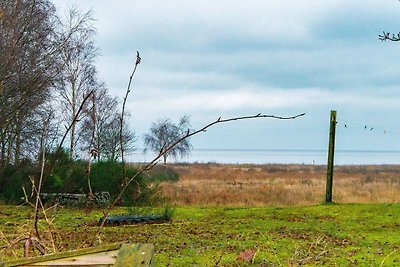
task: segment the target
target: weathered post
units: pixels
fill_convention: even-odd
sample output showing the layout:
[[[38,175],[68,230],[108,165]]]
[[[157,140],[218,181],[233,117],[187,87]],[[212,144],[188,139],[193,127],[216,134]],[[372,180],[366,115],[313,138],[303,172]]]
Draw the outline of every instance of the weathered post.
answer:
[[[329,142],[328,157],[327,170],[326,191],[326,197],[325,202],[328,203],[332,202],[332,192],[333,180],[334,158],[335,143],[336,121],[336,111],[332,109],[330,117],[330,125]]]

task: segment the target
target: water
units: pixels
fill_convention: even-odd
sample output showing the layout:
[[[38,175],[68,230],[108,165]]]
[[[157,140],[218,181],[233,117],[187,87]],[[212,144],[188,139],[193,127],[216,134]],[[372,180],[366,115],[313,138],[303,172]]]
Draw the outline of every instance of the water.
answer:
[[[209,163],[235,163],[270,164],[276,163],[287,164],[306,164],[325,165],[327,162],[327,150],[272,150],[262,149],[258,150],[252,149],[193,149],[190,156],[182,159],[175,160],[172,158],[168,158],[168,162]],[[349,150],[337,150],[335,153],[335,165],[357,165],[380,164],[400,164],[400,151],[371,151]],[[148,154],[144,154],[138,151],[127,159],[136,162],[142,162],[151,160],[155,155]]]

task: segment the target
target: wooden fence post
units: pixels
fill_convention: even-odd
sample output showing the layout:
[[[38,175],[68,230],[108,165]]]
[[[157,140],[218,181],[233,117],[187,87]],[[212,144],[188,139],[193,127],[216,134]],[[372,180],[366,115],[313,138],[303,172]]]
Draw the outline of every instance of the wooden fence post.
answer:
[[[154,244],[123,244],[120,249],[115,263],[113,267],[139,267],[143,266],[144,267],[153,266],[154,248]]]
[[[328,203],[332,202],[332,194],[333,180],[334,158],[335,144],[336,120],[336,111],[332,109],[330,117],[330,123],[329,144],[328,157],[327,170],[326,191],[326,195],[325,202]]]

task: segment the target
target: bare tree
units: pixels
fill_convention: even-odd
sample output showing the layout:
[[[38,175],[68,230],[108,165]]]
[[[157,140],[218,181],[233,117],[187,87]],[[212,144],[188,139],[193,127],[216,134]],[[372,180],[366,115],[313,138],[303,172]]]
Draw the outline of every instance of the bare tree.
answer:
[[[186,132],[190,131],[190,121],[188,116],[183,116],[180,120],[178,124],[172,123],[170,119],[163,119],[156,122],[152,124],[149,133],[145,134],[144,137],[145,152],[149,150],[157,153],[164,152],[167,147],[168,147],[181,137]],[[183,140],[178,144],[168,151],[166,151],[163,155],[164,164],[166,164],[168,156],[171,156],[175,158],[188,156],[192,148],[189,138]]]
[[[84,144],[83,149],[85,151],[95,149],[97,153],[97,160],[100,161],[102,160],[115,161],[121,157],[120,152],[120,125],[119,102],[117,98],[111,96],[106,88],[103,87],[95,91],[93,101],[96,103],[90,109],[86,111],[87,114],[82,125],[82,140]],[[124,122],[123,133],[123,137],[122,137],[124,149],[128,154],[134,151],[135,147],[134,144],[137,139],[135,133]]]
[[[61,98],[63,109],[67,111],[64,118],[67,125],[71,123],[76,116],[78,107],[80,106],[85,95],[91,90],[99,88],[103,85],[97,81],[96,70],[94,63],[95,59],[98,54],[93,40],[95,32],[92,15],[90,11],[83,14],[73,7],[69,13],[69,17],[62,30],[59,39],[61,50],[60,56],[61,68],[60,73],[55,83],[55,87]],[[69,136],[69,150],[71,159],[75,159],[77,139],[77,126],[76,122],[82,119],[80,116],[72,125]]]
[[[116,161],[122,159],[121,150],[121,141],[122,139],[122,144],[125,155],[128,155],[135,151],[135,142],[137,141],[137,137],[134,131],[133,132],[125,122],[122,131],[122,137],[120,132],[121,126],[120,113],[116,116],[118,119],[113,121],[105,130],[103,139],[104,141],[101,148],[105,159],[111,161]]]
[[[40,131],[32,122],[32,118],[36,118],[40,109],[48,99],[52,82],[57,72],[57,64],[56,55],[58,50],[54,43],[58,21],[54,6],[47,0],[28,1],[24,0],[2,0],[0,4],[0,115],[0,162],[3,165],[11,162],[18,163],[21,156],[22,146],[27,142],[37,142]],[[21,136],[30,130],[31,136]]]

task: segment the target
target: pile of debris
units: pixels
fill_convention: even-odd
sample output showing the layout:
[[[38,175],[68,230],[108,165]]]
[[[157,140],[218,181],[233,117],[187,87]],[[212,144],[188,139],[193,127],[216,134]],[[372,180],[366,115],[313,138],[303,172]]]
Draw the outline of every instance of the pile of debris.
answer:
[[[94,194],[90,196],[86,194],[59,193],[42,193],[40,196],[43,203],[58,204],[63,206],[76,207],[80,207],[91,204],[95,204],[96,206],[100,206],[102,207],[107,206],[110,202],[110,194],[107,192],[100,192]]]

